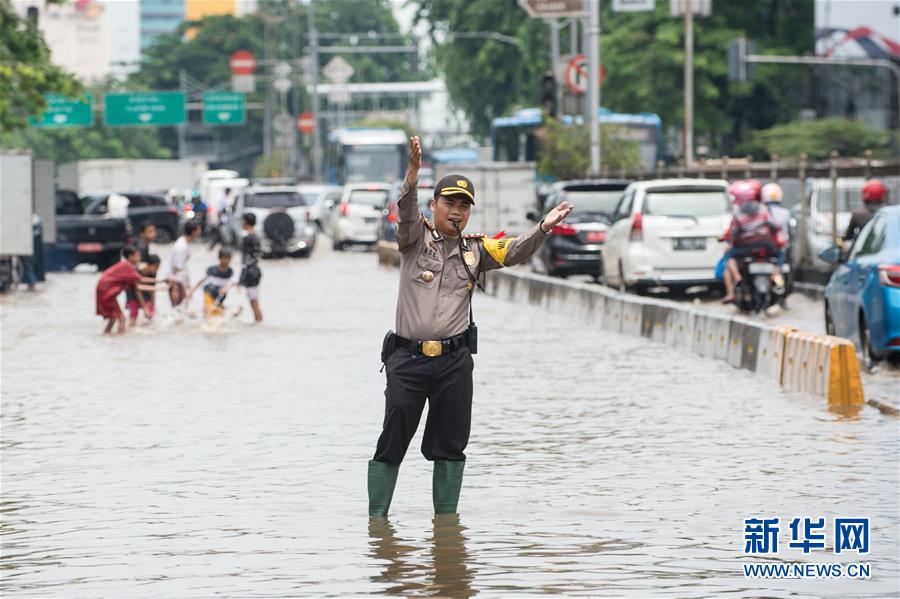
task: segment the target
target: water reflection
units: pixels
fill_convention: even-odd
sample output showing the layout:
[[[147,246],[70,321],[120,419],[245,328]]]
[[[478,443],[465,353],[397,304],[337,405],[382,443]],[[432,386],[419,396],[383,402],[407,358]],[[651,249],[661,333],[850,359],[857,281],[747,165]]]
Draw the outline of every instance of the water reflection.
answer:
[[[473,574],[469,566],[470,560],[466,545],[465,527],[460,523],[459,514],[444,514],[435,516],[427,556],[419,555],[423,552],[413,543],[398,537],[395,527],[387,520],[376,518],[369,519],[369,556],[381,566],[380,572],[371,577],[371,581],[379,586],[381,592],[392,595],[422,594],[443,597],[468,598],[475,595],[472,585]]]

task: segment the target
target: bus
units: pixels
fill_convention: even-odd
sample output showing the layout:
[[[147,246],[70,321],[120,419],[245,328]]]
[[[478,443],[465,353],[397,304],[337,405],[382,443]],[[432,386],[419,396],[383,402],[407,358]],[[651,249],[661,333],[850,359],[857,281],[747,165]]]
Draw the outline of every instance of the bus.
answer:
[[[394,129],[342,128],[331,131],[328,136],[324,164],[324,172],[326,183],[340,185],[356,182],[391,182],[399,180],[404,177],[408,155],[408,141],[404,130]]]
[[[537,161],[540,149],[536,131],[543,123],[542,111],[538,108],[526,108],[516,111],[512,116],[493,119],[491,126],[491,137],[494,161],[519,162]],[[642,164],[648,170],[655,170],[657,161],[663,158],[664,150],[661,118],[654,113],[644,112],[636,114],[617,113],[601,107],[599,112],[601,125],[617,125],[619,138],[636,141],[639,145]],[[578,124],[583,126],[583,116],[564,115],[561,120],[564,125]]]

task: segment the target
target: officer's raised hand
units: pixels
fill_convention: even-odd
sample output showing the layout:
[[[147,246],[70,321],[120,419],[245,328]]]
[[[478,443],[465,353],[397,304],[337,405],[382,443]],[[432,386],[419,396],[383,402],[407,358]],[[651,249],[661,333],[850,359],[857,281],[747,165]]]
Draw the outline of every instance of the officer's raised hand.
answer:
[[[561,222],[572,212],[574,205],[568,202],[564,201],[547,213],[541,224],[541,228],[544,233],[548,233],[553,227]]]
[[[408,184],[413,185],[418,182],[418,171],[420,167],[422,152],[419,137],[413,135],[410,139],[409,148],[409,163],[406,178]]]

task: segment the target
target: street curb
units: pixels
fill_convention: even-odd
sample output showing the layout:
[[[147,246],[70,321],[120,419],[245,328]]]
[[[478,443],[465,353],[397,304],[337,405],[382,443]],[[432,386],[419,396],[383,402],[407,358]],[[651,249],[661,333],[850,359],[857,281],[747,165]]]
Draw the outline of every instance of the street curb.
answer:
[[[782,325],[773,327],[748,318],[707,312],[668,300],[643,297],[616,291],[603,287],[562,280],[515,270],[505,269],[488,275],[488,293],[499,298],[519,303],[527,303],[560,313],[566,313],[598,323],[602,330],[640,336],[705,357],[725,361],[733,366],[763,375],[783,388],[808,394],[826,400],[831,409],[854,411],[865,405],[859,366],[852,341],[803,331]],[[870,403],[887,413],[881,403],[870,399]]]

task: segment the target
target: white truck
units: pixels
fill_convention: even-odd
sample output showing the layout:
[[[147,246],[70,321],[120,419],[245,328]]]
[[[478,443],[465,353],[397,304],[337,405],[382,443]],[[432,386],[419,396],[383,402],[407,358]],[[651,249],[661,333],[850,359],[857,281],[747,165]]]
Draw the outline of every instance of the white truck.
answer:
[[[22,256],[32,256],[34,252],[33,241],[34,237],[33,222],[33,159],[29,152],[0,154],[0,291],[6,291],[13,284],[16,258]]]
[[[466,230],[473,233],[482,233],[492,236],[501,231],[505,231],[507,236],[517,236],[534,225],[527,218],[528,213],[536,209],[535,163],[531,162],[483,162],[478,164],[465,163],[461,164],[448,163],[440,164],[436,167],[435,177],[438,181],[448,174],[460,173],[469,178],[475,186],[475,208],[472,213]]]
[[[180,160],[110,159],[93,159],[61,164],[58,167],[57,175],[59,188],[75,190],[80,194],[97,191],[166,191],[170,189],[193,189],[202,176],[208,169],[207,161],[186,159]]]

